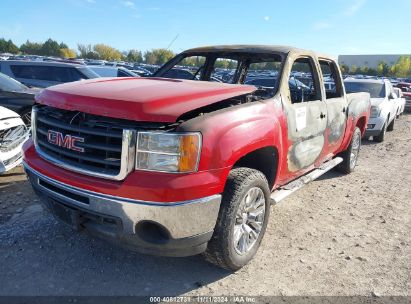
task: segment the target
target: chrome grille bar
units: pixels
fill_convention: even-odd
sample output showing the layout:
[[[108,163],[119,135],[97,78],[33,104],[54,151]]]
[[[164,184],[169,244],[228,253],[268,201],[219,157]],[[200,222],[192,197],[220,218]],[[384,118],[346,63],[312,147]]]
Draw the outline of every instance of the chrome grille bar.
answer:
[[[32,135],[36,150],[41,157],[55,165],[71,171],[91,176],[107,179],[118,180],[123,180],[134,169],[136,137],[137,131],[132,129],[123,129],[122,132],[116,131],[103,131],[100,127],[96,130],[91,127],[78,126],[59,121],[42,113],[39,115],[41,108],[34,106],[32,112]],[[79,143],[85,152],[83,153],[50,144],[47,140],[47,127],[59,129],[66,134],[86,136],[87,139],[83,146]],[[110,142],[117,139],[118,145]],[[96,141],[97,136],[100,141]]]

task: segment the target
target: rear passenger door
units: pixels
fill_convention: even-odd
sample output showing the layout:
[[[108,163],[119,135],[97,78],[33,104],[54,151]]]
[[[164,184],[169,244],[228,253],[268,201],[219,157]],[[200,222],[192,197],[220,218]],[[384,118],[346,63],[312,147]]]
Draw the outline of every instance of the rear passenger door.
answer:
[[[327,109],[327,131],[325,135],[325,153],[329,155],[334,154],[340,147],[345,133],[347,114],[347,103],[343,89],[341,76],[335,62],[331,60],[323,59],[319,59],[319,60],[323,81],[329,83],[328,87],[323,87]]]
[[[309,167],[322,160],[322,152],[324,145],[324,134],[326,127],[326,119],[327,109],[325,103],[322,99],[322,94],[319,75],[314,59],[308,56],[297,58],[294,62],[292,66],[288,83],[290,104],[286,104],[287,112],[288,133],[290,145],[288,149],[288,171],[294,173],[300,172]]]

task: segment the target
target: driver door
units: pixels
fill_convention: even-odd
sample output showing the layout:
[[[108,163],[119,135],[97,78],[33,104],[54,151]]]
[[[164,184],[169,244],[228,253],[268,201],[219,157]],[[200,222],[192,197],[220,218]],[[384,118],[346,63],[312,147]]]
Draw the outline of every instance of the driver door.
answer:
[[[327,108],[321,93],[318,70],[314,60],[311,56],[297,58],[294,62],[292,66],[288,83],[289,89],[289,99],[290,103],[286,103],[289,145],[287,155],[288,171],[293,175],[297,175],[308,169],[318,161],[323,161],[322,152],[325,144],[324,135],[327,124]]]

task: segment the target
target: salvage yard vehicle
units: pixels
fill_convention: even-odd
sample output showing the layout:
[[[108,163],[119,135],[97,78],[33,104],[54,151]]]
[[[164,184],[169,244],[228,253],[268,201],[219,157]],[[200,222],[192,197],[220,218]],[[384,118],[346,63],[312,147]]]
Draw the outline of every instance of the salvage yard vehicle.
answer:
[[[47,208],[60,220],[73,227],[121,244],[139,252],[157,255],[185,256],[203,253],[207,260],[226,269],[237,270],[249,262],[259,247],[268,223],[270,207],[306,184],[334,167],[345,173],[351,173],[356,166],[363,135],[369,118],[370,104],[368,93],[346,94],[338,64],[330,57],[295,48],[278,46],[216,46],[192,49],[177,55],[155,73],[155,77],[98,79],[55,86],[44,90],[36,98],[37,103],[32,112],[32,138],[24,147],[24,166],[33,188]],[[243,85],[249,71],[262,70],[278,76],[270,88]],[[176,66],[188,61],[197,63],[192,72],[192,80],[161,78]],[[312,86],[289,89],[289,79],[293,73],[310,71]],[[217,66],[225,63],[235,71],[230,80],[231,84],[211,81]],[[322,73],[332,75],[336,89],[325,92]]]
[[[403,93],[400,88],[393,88],[394,92],[395,93],[397,97],[396,101],[398,110],[397,114],[397,118],[399,118],[400,115],[403,114],[403,113],[405,109],[406,100]]]
[[[18,113],[21,117],[26,125],[30,128],[31,122],[31,108],[34,103],[34,95],[39,92],[39,89],[33,88],[29,88],[24,85],[16,80],[0,72],[0,105]]]
[[[0,106],[0,175],[8,171],[21,164],[22,160],[22,147],[24,143],[29,137],[29,130],[23,121],[18,114],[6,108]]]
[[[98,74],[92,71],[87,67],[83,65],[59,62],[45,61],[24,61],[9,60],[0,62],[0,72],[5,74],[28,86],[42,88],[63,83],[76,81],[80,80],[98,78]]]
[[[122,67],[99,66],[98,66],[94,65],[93,66],[89,66],[90,69],[101,77],[140,77],[139,75],[131,71],[126,68]]]
[[[399,104],[395,101],[398,97],[394,92],[392,84],[387,80],[361,79],[345,79],[345,85],[346,91],[350,93],[361,92],[369,92],[371,97],[371,111],[370,118],[365,134],[366,137],[373,137],[373,140],[377,142],[383,142],[385,138],[386,132],[394,130],[395,124],[395,120],[399,111]]]
[[[405,111],[410,112],[411,112],[411,83],[404,82],[396,84],[396,87],[401,89],[402,91],[402,93],[406,101],[405,107]]]

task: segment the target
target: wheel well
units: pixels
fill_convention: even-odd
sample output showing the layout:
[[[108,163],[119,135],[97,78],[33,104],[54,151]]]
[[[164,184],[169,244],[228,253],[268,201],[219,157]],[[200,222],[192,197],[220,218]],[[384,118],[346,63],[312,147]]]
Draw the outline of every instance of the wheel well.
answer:
[[[365,117],[361,117],[357,122],[357,125],[356,126],[361,130],[361,134],[364,134],[366,127],[366,123],[365,125],[366,119]]]
[[[238,160],[234,165],[234,167],[245,167],[257,170],[263,173],[267,179],[270,189],[273,187],[275,179],[277,173],[278,159],[278,153],[276,147],[265,147],[253,151],[245,155]]]

